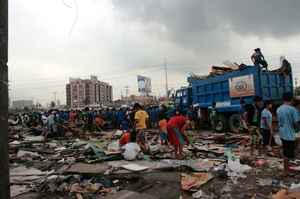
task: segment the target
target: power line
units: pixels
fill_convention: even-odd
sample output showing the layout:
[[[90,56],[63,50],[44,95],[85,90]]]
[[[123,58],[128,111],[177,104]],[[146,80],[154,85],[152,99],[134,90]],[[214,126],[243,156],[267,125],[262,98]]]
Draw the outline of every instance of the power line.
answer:
[[[70,29],[69,33],[69,37],[70,37],[78,20],[79,16],[79,10],[77,0],[74,0],[75,12],[75,17]]]
[[[62,4],[67,7],[69,8],[73,8],[73,7],[65,2],[65,0],[62,0]]]
[[[165,68],[164,66],[165,72],[165,80],[166,94],[166,96],[167,100],[169,96],[168,91],[168,75],[167,62],[165,57],[165,65],[164,63]]]

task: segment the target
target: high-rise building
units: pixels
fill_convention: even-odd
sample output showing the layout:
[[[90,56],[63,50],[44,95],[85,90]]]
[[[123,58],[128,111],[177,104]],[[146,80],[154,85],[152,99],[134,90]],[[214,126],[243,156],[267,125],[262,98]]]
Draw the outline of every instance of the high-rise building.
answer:
[[[112,102],[112,86],[105,82],[99,81],[96,76],[91,76],[91,78],[89,79],[71,78],[70,77],[69,82],[66,86],[66,102],[69,107],[74,108],[92,105],[104,105]]]

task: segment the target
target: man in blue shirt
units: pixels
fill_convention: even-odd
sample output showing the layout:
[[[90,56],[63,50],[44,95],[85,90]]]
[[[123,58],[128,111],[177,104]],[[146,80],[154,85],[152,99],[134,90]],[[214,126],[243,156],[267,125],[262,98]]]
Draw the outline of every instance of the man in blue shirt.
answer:
[[[285,93],[284,92],[283,97],[284,104],[280,106],[277,110],[277,115],[279,126],[279,134],[282,141],[282,145],[284,158],[284,175],[287,175],[290,170],[289,167],[289,160],[293,159],[295,156],[295,139],[296,129],[298,128],[298,124],[300,120],[299,115],[297,109],[291,106],[293,95],[292,93]]]
[[[273,118],[272,115],[271,111],[272,109],[272,102],[270,101],[266,101],[265,103],[265,107],[262,112],[261,114],[260,127],[263,140],[263,145],[264,147],[269,146],[271,146],[271,144],[273,136],[272,119]]]

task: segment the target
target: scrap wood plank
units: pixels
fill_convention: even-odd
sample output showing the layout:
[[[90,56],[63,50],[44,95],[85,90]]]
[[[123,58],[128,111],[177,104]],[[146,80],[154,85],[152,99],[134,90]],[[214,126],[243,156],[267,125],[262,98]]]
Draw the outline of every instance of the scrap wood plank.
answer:
[[[91,174],[98,174],[105,173],[110,167],[109,165],[105,163],[97,164],[93,164],[79,163],[75,163],[65,170],[64,169],[64,173],[74,173]]]
[[[148,194],[140,193],[135,192],[126,190],[121,190],[123,191],[118,192],[115,194],[107,196],[106,199],[135,199],[139,198],[148,199],[157,199],[157,197],[152,196]]]

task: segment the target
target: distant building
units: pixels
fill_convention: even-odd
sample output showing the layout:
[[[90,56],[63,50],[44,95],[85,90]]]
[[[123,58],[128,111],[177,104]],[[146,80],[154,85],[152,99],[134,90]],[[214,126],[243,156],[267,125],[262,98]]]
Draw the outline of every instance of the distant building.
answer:
[[[159,102],[157,101],[156,97],[152,96],[143,96],[131,95],[128,97],[121,97],[121,100],[122,104],[135,104],[133,103],[137,102],[143,105],[151,104],[155,104]]]
[[[33,104],[33,100],[16,100],[12,102],[12,108],[15,109],[24,109],[26,107],[30,109],[32,109],[34,105]]]
[[[91,76],[91,78],[89,79],[71,78],[70,77],[69,82],[66,86],[66,102],[68,107],[75,108],[83,107],[85,106],[104,105],[108,104],[112,102],[113,95],[112,90],[112,86],[107,83],[99,81],[96,76]]]

